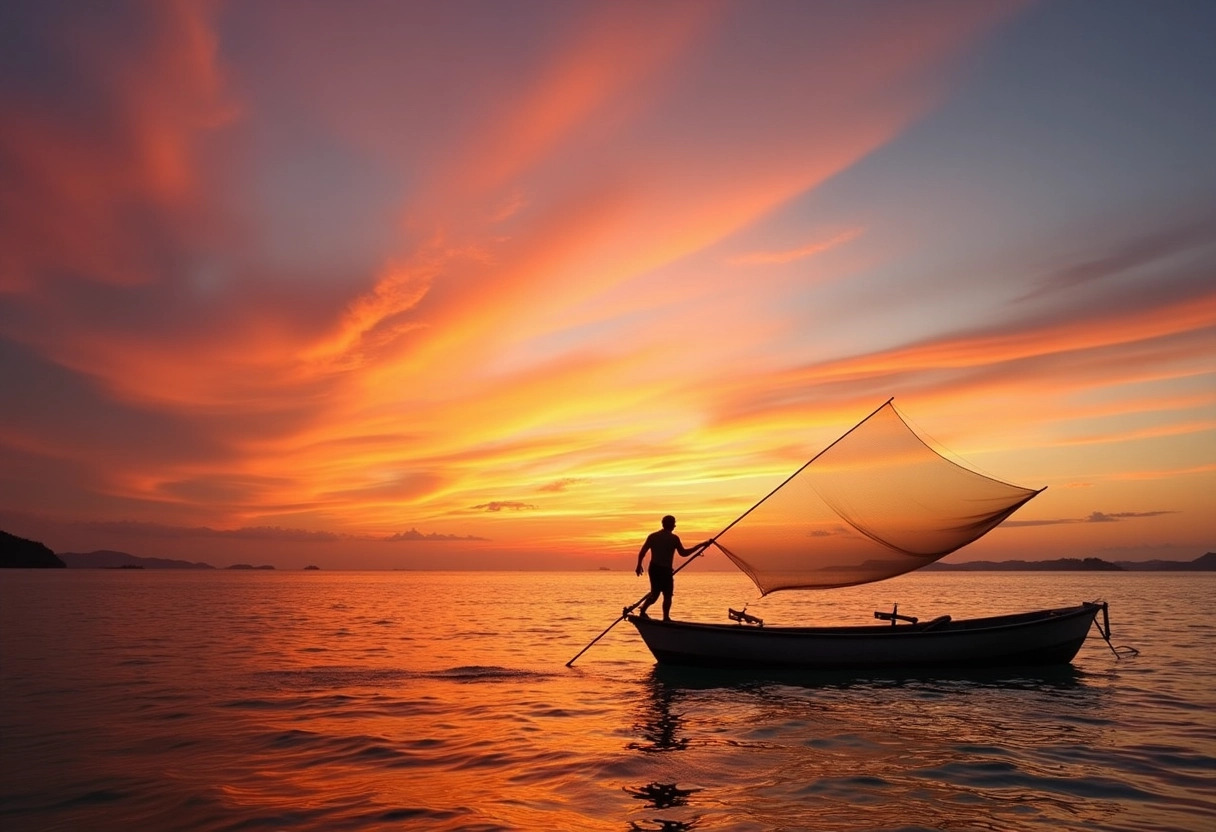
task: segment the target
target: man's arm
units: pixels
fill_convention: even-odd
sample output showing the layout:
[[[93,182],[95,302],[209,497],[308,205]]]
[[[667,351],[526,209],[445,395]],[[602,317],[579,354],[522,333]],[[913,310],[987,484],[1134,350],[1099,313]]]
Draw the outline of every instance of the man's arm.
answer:
[[[645,555],[650,548],[651,544],[651,539],[649,535],[639,551],[638,556],[635,574],[639,576],[643,573],[643,560]]]
[[[701,552],[714,542],[712,538],[697,544],[690,549],[686,550],[677,542],[677,549],[682,557],[688,557]]]

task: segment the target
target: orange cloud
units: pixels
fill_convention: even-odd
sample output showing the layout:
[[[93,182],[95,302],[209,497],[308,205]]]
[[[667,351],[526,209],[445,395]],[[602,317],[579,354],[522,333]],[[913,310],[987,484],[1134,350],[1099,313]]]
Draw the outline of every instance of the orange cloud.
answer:
[[[639,37],[636,18],[626,6],[595,6],[587,19],[580,21],[568,44],[549,59],[536,82],[525,87],[519,96],[501,103],[486,130],[474,132],[472,145],[456,156],[457,165],[441,173],[435,188],[438,201],[479,199],[494,193],[557,150],[559,144],[594,120],[620,118],[613,110],[633,111],[658,72],[672,62],[716,13],[715,4],[669,4],[650,10],[644,37]]]
[[[1166,469],[1130,471],[1112,475],[1113,479],[1134,481],[1155,480],[1173,480],[1178,477],[1183,476],[1199,475],[1216,473],[1216,463]]]
[[[875,353],[812,364],[751,379],[737,395],[739,413],[767,408],[766,403],[775,403],[792,394],[794,401],[801,402],[825,385],[874,389],[897,389],[912,373],[924,379],[927,374],[983,369],[984,373],[966,383],[983,384],[985,379],[1001,378],[1001,366],[1033,360],[1086,357],[1091,361],[1107,351],[1133,349],[1167,338],[1188,339],[1163,348],[1164,354],[1144,355],[1148,367],[1176,366],[1171,363],[1194,353],[1194,348],[1211,341],[1211,328],[1216,325],[1216,292],[1182,300],[1048,322],[1033,321],[989,331],[951,335]],[[1112,358],[1111,371],[1127,378],[1128,352]],[[1036,376],[1034,383],[1041,388],[1055,385],[1056,374]],[[1025,369],[1014,375],[1026,379]]]
[[[36,100],[10,96],[2,104],[5,129],[0,137],[0,166],[7,174],[0,202],[6,221],[0,225],[0,251],[4,252],[0,291],[30,293],[47,272],[124,286],[154,281],[160,264],[148,245],[147,235],[161,231],[156,213],[189,213],[197,180],[192,151],[197,134],[231,120],[235,111],[223,96],[208,8],[194,2],[137,3],[137,15],[145,19],[139,37],[128,39],[117,50],[96,27],[68,22],[44,48],[59,56],[71,55],[77,85],[51,108]]]

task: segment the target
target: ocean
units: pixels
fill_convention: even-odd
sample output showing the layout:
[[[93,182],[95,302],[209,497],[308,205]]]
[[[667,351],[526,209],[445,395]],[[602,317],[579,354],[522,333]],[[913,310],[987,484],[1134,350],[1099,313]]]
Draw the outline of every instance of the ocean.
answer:
[[[677,576],[675,618],[726,622],[726,607],[744,607],[772,624],[873,623],[873,611],[892,609],[923,618],[996,614],[1101,599],[1109,601],[1114,644],[1136,647],[1140,655],[1119,658],[1095,631],[1070,666],[1054,670],[932,676],[809,674],[756,675],[658,669],[631,626],[622,622],[568,669],[565,663],[645,592],[645,581],[624,570],[568,573],[70,570],[1,570],[0,575],[0,825],[4,830],[664,830],[1216,830],[1216,664],[1211,621],[1216,575],[1190,573],[921,573],[848,590],[776,594],[763,599],[739,573],[698,572],[695,565]]]

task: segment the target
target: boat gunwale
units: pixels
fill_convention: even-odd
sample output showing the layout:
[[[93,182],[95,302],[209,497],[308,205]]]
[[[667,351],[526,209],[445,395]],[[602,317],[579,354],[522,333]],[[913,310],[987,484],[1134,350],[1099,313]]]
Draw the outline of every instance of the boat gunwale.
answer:
[[[946,636],[960,634],[972,634],[1013,629],[1049,621],[1056,622],[1078,617],[1093,616],[1102,609],[1102,603],[1085,601],[1073,606],[967,619],[953,619],[930,627],[937,619],[915,623],[897,624],[826,626],[764,626],[672,620],[666,621],[630,614],[625,617],[636,626],[650,626],[732,634],[752,634],[777,638],[814,636],[827,637],[924,636]]]

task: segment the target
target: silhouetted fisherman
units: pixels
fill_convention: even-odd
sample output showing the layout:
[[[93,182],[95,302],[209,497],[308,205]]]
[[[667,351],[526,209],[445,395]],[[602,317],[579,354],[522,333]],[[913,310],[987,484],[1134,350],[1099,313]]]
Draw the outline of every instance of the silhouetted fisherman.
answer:
[[[663,597],[663,621],[669,621],[674,585],[674,556],[677,551],[683,557],[688,557],[697,553],[709,545],[712,541],[708,540],[698,544],[690,549],[684,549],[679,537],[673,532],[677,521],[672,515],[662,517],[662,528],[650,534],[639,551],[636,573],[640,577],[643,570],[643,561],[647,552],[652,553],[648,571],[651,589],[638,611],[640,616],[647,616],[647,610],[658,598],[661,593]]]

